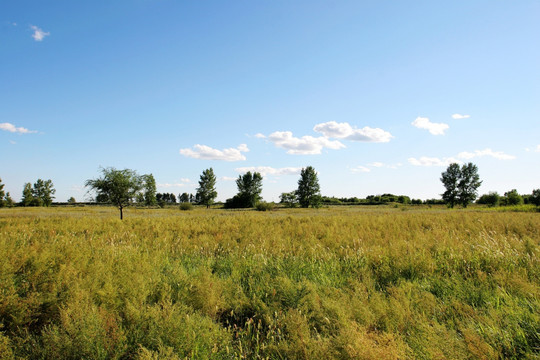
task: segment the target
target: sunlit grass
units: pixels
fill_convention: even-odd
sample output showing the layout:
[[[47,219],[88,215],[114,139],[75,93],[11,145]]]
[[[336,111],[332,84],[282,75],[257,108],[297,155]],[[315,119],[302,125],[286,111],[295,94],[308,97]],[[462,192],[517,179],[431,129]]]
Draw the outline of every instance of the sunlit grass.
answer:
[[[17,208],[0,210],[0,353],[10,358],[82,358],[91,359],[132,358],[149,359],[162,358],[237,359],[242,358],[299,359],[403,359],[536,358],[540,350],[540,311],[539,292],[540,218],[538,213],[490,212],[483,209],[449,210],[443,207],[389,207],[344,207],[316,209],[280,209],[272,212],[211,210],[147,209],[128,208],[120,222],[117,209],[104,207]]]

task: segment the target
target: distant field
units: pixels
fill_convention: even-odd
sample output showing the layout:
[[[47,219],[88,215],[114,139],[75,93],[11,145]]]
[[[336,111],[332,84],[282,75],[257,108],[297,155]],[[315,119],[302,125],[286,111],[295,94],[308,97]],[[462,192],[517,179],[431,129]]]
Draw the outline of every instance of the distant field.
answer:
[[[127,209],[123,223],[114,207],[0,208],[0,359],[36,358],[41,359],[210,359],[540,359],[540,213],[404,207],[354,207],[321,208],[317,210],[283,209],[271,212],[211,210]]]

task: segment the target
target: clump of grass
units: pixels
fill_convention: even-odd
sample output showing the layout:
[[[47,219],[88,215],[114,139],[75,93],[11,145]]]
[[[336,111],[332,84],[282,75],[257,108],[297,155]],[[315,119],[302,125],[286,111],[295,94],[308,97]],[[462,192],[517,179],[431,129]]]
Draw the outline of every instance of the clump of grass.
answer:
[[[271,202],[259,202],[258,204],[257,202],[256,209],[258,211],[270,211],[275,210],[276,206],[275,203]]]
[[[179,207],[180,209],[181,210],[186,211],[193,210],[194,207],[192,203],[188,202],[182,202]]]

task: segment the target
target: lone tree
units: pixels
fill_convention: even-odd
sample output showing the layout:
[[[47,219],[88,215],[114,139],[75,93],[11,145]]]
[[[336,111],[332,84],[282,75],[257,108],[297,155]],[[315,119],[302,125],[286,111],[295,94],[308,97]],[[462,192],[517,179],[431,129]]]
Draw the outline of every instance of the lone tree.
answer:
[[[320,189],[317,174],[315,170],[311,165],[307,167],[302,169],[298,183],[298,188],[296,192],[300,206],[306,208],[310,206],[315,207],[319,207],[321,202]]]
[[[129,169],[119,170],[111,167],[101,169],[102,174],[101,178],[86,181],[84,185],[97,193],[96,198],[103,202],[109,202],[118,207],[120,211],[120,219],[123,220],[123,208],[132,203],[138,192],[142,189],[143,183],[142,178],[134,171]]]
[[[21,205],[26,207],[27,206],[31,206],[34,202],[34,197],[31,183],[25,183],[23,190],[21,202]]]
[[[212,168],[204,170],[200,177],[199,183],[199,187],[197,189],[196,197],[199,203],[205,205],[209,208],[212,203],[217,196],[217,192],[215,188],[216,182],[216,178]]]
[[[530,199],[529,201],[533,204],[537,206],[540,206],[540,189],[534,189],[531,194]]]
[[[460,167],[457,163],[453,163],[448,166],[446,171],[442,173],[441,180],[446,189],[446,190],[442,195],[443,200],[449,207],[453,208],[456,204],[460,204],[465,207],[476,199],[477,195],[477,191],[482,182],[479,178],[477,166],[472,163],[465,164]]]
[[[262,186],[262,180],[263,178],[261,174],[257,172],[251,173],[249,170],[246,174],[240,175],[236,181],[238,192],[233,198],[227,200],[225,204],[225,208],[244,208],[255,207],[259,202],[261,198]]]
[[[459,166],[457,163],[453,163],[448,166],[446,171],[442,173],[441,180],[446,190],[442,195],[443,200],[449,207],[453,208],[458,200],[458,185],[461,175],[461,171]]]
[[[45,180],[39,179],[34,183],[32,193],[33,191],[34,200],[38,206],[47,206],[47,207],[51,205],[54,198],[53,194],[57,191],[54,189],[53,184],[51,180]]]
[[[3,185],[0,177],[0,207],[4,207],[6,206],[6,202],[4,198],[5,197],[4,184]]]
[[[147,206],[153,206],[157,204],[156,193],[157,189],[156,186],[156,182],[154,177],[153,174],[142,175],[143,183],[144,183],[143,188],[143,196],[144,204]]]

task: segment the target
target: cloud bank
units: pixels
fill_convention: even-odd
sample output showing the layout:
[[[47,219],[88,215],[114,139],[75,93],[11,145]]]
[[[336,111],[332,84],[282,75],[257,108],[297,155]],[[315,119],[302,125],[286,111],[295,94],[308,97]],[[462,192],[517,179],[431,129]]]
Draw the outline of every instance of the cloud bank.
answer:
[[[192,150],[191,148],[180,149],[180,154],[191,158],[207,160],[216,160],[232,162],[235,161],[241,161],[246,160],[246,157],[241,153],[248,152],[249,150],[246,144],[242,144],[235,148],[229,148],[221,150],[215,149],[205,145],[195,144]]]
[[[491,148],[487,148],[483,150],[476,150],[473,152],[462,152],[458,154],[458,158],[465,159],[469,160],[470,159],[477,157],[481,157],[488,156],[501,160],[512,160],[516,158],[516,157],[512,155],[506,154],[504,152],[498,151],[496,152],[490,149]]]
[[[337,140],[333,141],[325,137],[320,137],[304,136],[300,138],[293,136],[292,132],[288,131],[278,131],[269,135],[267,139],[272,142],[275,146],[286,149],[288,154],[303,155],[321,154],[323,148],[326,148],[335,150],[345,148],[345,145],[338,141]]]
[[[265,166],[259,166],[257,167],[243,167],[237,168],[234,170],[240,173],[245,173],[249,171],[253,173],[254,172],[258,172],[264,176],[270,175],[274,176],[289,175],[296,175],[300,174],[302,167],[292,167],[276,168]]]
[[[462,163],[461,161],[454,158],[445,158],[441,159],[434,157],[426,157],[424,156],[417,159],[412,157],[408,159],[409,163],[415,166],[426,166],[424,167],[438,166],[442,167],[450,165],[452,163]]]
[[[382,129],[378,128],[365,127],[361,129],[353,128],[348,122],[340,123],[333,121],[315,125],[313,130],[322,134],[328,138],[345,139],[345,140],[365,142],[375,142],[380,143],[389,142],[393,137],[390,133]]]

